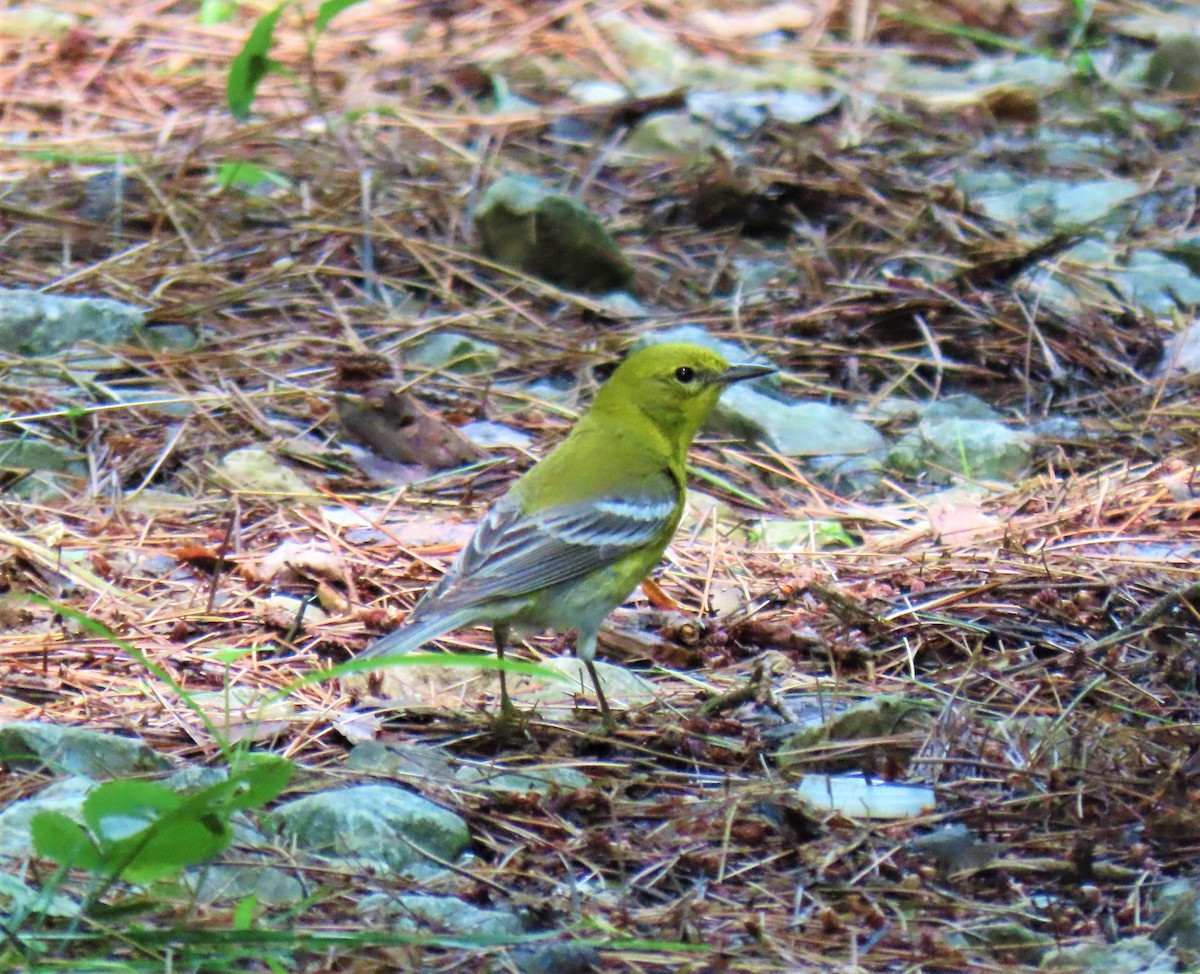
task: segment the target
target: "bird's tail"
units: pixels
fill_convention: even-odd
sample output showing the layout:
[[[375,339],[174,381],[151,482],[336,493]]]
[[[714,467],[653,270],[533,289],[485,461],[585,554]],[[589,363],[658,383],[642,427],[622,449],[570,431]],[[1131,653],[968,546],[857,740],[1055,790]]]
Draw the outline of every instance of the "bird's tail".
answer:
[[[401,655],[417,650],[426,643],[456,629],[461,628],[476,620],[476,615],[473,610],[468,609],[447,613],[435,613],[426,618],[419,618],[379,639],[358,655],[359,659],[381,656]]]

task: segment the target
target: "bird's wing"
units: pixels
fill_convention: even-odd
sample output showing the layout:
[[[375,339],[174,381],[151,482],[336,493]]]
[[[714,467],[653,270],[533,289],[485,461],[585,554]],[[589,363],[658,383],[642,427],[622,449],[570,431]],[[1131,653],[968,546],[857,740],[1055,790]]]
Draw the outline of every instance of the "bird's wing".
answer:
[[[525,515],[514,497],[506,496],[489,511],[451,569],[429,595],[428,602],[447,608],[517,597],[583,576],[605,567],[669,534],[678,518],[677,500],[665,492],[621,498],[601,497],[584,503],[551,507]]]

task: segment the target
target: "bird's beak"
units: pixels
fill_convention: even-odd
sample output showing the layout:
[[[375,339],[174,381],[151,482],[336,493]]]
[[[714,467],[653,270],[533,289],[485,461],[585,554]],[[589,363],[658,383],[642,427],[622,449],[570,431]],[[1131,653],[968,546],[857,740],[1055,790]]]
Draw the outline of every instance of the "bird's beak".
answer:
[[[726,386],[749,379],[760,377],[775,373],[776,369],[769,366],[753,364],[739,364],[728,367],[716,377],[717,385]]]

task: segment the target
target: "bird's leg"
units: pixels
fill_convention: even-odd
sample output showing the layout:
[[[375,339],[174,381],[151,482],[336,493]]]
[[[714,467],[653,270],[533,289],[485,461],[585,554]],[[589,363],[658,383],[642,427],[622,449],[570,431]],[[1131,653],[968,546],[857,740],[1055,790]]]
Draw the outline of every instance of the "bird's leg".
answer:
[[[593,683],[599,708],[601,712],[602,722],[602,727],[605,733],[611,733],[616,730],[616,723],[603,692],[599,677],[593,663],[590,659],[585,659],[584,662]]]
[[[515,721],[517,717],[517,712],[510,699],[507,689],[506,672],[503,668],[498,670],[500,686],[500,725],[507,725]],[[499,662],[503,662],[505,646],[508,634],[508,626],[496,623],[493,627],[493,638]]]
[[[611,733],[615,731],[617,726],[605,696],[599,676],[593,662],[596,645],[596,633],[579,632],[577,636],[575,650],[578,657],[582,659],[593,684],[602,720],[602,728],[605,733]]]

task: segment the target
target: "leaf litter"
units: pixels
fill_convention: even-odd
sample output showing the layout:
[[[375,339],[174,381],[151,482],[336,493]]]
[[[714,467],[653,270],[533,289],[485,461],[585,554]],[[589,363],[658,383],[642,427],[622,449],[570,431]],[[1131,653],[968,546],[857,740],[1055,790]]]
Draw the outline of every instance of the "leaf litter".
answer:
[[[589,786],[491,793],[462,778],[405,778],[471,824],[473,855],[418,890],[519,911],[609,970],[1002,969],[1119,941],[1150,970],[1162,950],[1195,963],[1159,895],[1178,880],[1195,882],[1200,705],[1196,695],[1197,519],[1195,382],[1169,348],[1194,320],[1197,135],[1186,72],[1161,67],[1177,36],[1196,29],[1186,6],[1063,4],[764,4],[754,18],[693,4],[640,8],[623,4],[350,6],[307,49],[294,9],[277,23],[272,56],[294,73],[265,75],[245,123],[223,110],[229,63],[253,26],[249,12],[204,26],[188,8],[96,10],[62,2],[42,20],[5,11],[0,30],[21,38],[9,61],[0,165],[4,286],[108,298],[145,310],[144,331],[184,327],[196,342],[111,346],[94,340],[53,359],[7,348],[1,435],[21,444],[0,505],[6,637],[0,645],[0,715],[136,735],[179,762],[204,763],[219,749],[188,706],[113,643],[19,596],[37,594],[89,615],[158,663],[217,715],[305,768],[304,790],[333,788],[351,745],[429,752],[513,773],[584,772]],[[590,695],[523,677],[516,699],[528,716],[519,742],[497,744],[488,721],[496,702],[491,670],[395,669],[412,701],[399,711],[380,706],[370,677],[313,683],[274,699],[313,670],[345,660],[400,619],[453,555],[476,518],[591,399],[599,367],[644,332],[692,323],[784,369],[783,391],[872,425],[889,446],[922,421],[917,410],[971,392],[997,415],[954,418],[954,439],[924,466],[889,466],[885,455],[795,457],[724,431],[694,451],[695,484],[713,499],[686,527],[648,587],[602,636],[601,652],[654,694],[633,693],[612,739],[598,735]],[[538,177],[602,224],[628,260],[637,301],[581,294],[483,255],[472,223],[488,188],[506,176]],[[402,468],[368,464],[347,442],[338,397],[375,389],[400,398],[438,456],[402,454]],[[324,947],[294,956],[295,970],[374,970],[382,960],[454,970],[510,956],[502,945]],[[1029,456],[999,475],[962,463],[964,422],[1001,422],[1031,444]],[[889,821],[849,804],[808,805],[799,791],[921,788],[916,806]],[[363,928],[352,897],[318,893],[299,917],[266,909],[257,918],[310,930]],[[295,871],[321,888],[412,892],[413,881],[333,866]],[[864,702],[899,700],[924,718],[832,736]],[[536,446],[469,447],[456,432],[472,422],[493,422]],[[931,864],[919,851],[943,826],[989,855],[943,855]],[[228,926],[230,909],[178,903],[177,919]],[[521,658],[553,662],[568,641],[548,635],[528,642]],[[20,773],[0,783],[5,803],[36,792],[46,781]],[[446,645],[491,653],[485,631],[455,633]],[[585,83],[617,92],[606,105],[576,100]],[[452,335],[450,360],[427,357],[430,339]]]

